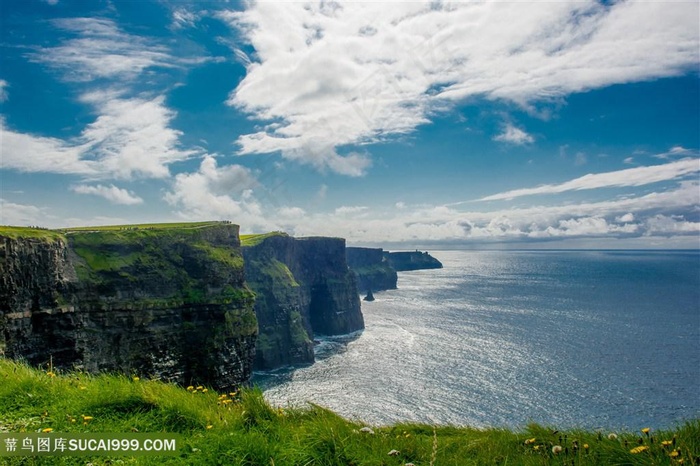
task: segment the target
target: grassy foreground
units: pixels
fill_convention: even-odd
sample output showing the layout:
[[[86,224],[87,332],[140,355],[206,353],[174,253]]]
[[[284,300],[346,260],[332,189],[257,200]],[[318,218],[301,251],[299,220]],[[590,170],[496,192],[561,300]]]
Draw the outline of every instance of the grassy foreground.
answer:
[[[346,420],[327,410],[313,405],[306,409],[276,409],[266,404],[259,390],[245,390],[239,393],[220,394],[202,387],[182,388],[133,376],[89,375],[81,373],[56,374],[0,358],[0,432],[34,432],[51,431],[48,435],[81,432],[161,432],[182,434],[177,456],[123,457],[0,457],[0,464],[18,465],[47,464],[163,464],[196,465],[203,464],[276,466],[289,465],[455,465],[654,465],[697,464],[700,460],[700,419],[672,430],[623,433],[596,432],[576,430],[560,432],[533,424],[520,431],[408,424],[369,428],[361,423]]]

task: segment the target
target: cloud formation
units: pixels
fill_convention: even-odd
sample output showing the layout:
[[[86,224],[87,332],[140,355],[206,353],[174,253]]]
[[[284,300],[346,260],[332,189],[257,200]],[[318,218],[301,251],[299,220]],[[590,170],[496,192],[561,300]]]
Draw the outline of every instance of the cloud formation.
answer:
[[[414,131],[418,126],[429,122],[434,114],[470,98],[500,100],[528,107],[535,103],[560,99],[567,95],[610,85],[677,75],[698,65],[697,4],[635,1],[604,3],[590,0],[582,2],[513,2],[463,3],[391,2],[303,3],[255,2],[242,12],[223,12],[218,16],[240,31],[256,51],[245,77],[231,95],[228,103],[248,113],[253,118],[268,122],[262,130],[238,137],[241,155],[280,151],[284,157],[346,174],[361,175],[369,166],[368,155],[343,154],[342,147],[374,143]],[[530,142],[530,136],[515,127],[499,136],[501,140],[518,143]]]
[[[91,82],[106,78],[130,81],[139,76],[145,69],[153,67],[173,67],[174,60],[166,48],[146,38],[125,33],[117,27],[115,23],[109,19],[91,18],[64,18],[54,20],[53,24],[59,29],[79,36],[65,41],[59,46],[39,49],[30,55],[31,60],[46,64],[62,72],[63,80],[79,82]]]
[[[484,197],[479,201],[508,200],[525,196],[547,194],[555,194],[564,192],[614,187],[638,186],[677,179],[700,172],[700,159],[690,158],[661,165],[639,167],[604,173],[590,174],[556,185],[544,185],[533,188],[528,188],[513,190]]]
[[[534,137],[522,130],[509,123],[504,126],[502,133],[492,138],[496,141],[508,143],[516,145],[520,145],[529,144],[534,142]]]
[[[3,155],[3,169],[14,169],[26,172],[39,172],[81,175],[86,178],[102,179],[107,178],[126,179],[139,178],[163,178],[170,175],[168,165],[174,162],[184,160],[193,155],[196,151],[179,149],[179,132],[169,127],[170,122],[175,116],[175,112],[166,108],[162,96],[151,99],[135,98],[120,98],[113,93],[93,92],[83,95],[83,101],[95,106],[99,115],[96,120],[85,128],[78,137],[66,140],[17,132],[6,126],[4,119],[0,117],[0,130],[4,136],[0,139],[0,150]]]
[[[94,195],[102,197],[115,204],[128,205],[134,205],[143,203],[143,199],[125,189],[119,188],[113,185],[106,186],[99,184],[94,186],[88,185],[80,185],[74,186],[70,189],[77,193]]]

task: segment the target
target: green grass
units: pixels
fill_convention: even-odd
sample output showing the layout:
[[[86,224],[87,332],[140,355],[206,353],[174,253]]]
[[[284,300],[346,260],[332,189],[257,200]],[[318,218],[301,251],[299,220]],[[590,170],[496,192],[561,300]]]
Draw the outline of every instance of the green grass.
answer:
[[[204,222],[191,222],[169,223],[136,224],[120,225],[98,226],[73,227],[57,230],[68,233],[73,232],[102,231],[142,230],[157,230],[180,229],[196,229],[220,225],[229,223],[218,221],[208,221]]]
[[[276,231],[263,234],[254,234],[240,235],[241,246],[249,247],[258,245],[262,242],[267,238],[277,236],[287,236],[287,234],[283,232]]]
[[[693,464],[700,460],[700,421],[696,420],[667,431],[652,430],[648,436],[640,432],[617,433],[617,439],[608,439],[608,432],[577,430],[557,432],[550,428],[530,425],[518,431],[492,428],[488,429],[412,424],[372,427],[374,433],[362,433],[363,423],[347,420],[316,405],[303,409],[277,409],[266,403],[259,390],[245,390],[234,396],[223,397],[211,390],[188,390],[159,382],[112,375],[93,376],[77,373],[55,375],[0,358],[0,432],[34,432],[47,428],[53,428],[52,436],[71,432],[127,433],[137,431],[144,433],[176,433],[182,436],[179,454],[173,457],[100,457],[0,458],[0,464],[17,465],[48,464],[91,464],[254,465],[296,466],[307,465],[402,466],[410,462],[417,466],[526,465],[663,465]],[[630,452],[639,444],[649,448],[639,453]],[[562,445],[562,453],[551,453],[554,445]],[[395,456],[388,455],[391,449],[400,452]],[[83,422],[83,415],[93,418]],[[664,447],[662,441],[674,442]],[[674,450],[679,456],[670,457]]]
[[[0,236],[11,238],[11,239],[28,238],[40,239],[50,241],[54,241],[58,239],[65,239],[64,233],[57,231],[40,228],[38,228],[6,226],[0,225]]]

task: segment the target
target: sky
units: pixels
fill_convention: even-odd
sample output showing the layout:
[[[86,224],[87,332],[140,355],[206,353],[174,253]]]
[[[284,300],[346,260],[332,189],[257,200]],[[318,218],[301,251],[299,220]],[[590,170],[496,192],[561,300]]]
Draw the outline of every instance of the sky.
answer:
[[[2,0],[0,8],[0,225],[55,227],[230,219],[246,234],[282,230],[296,236],[339,236],[351,245],[393,248],[700,248],[700,7],[697,1],[651,1],[305,2]]]

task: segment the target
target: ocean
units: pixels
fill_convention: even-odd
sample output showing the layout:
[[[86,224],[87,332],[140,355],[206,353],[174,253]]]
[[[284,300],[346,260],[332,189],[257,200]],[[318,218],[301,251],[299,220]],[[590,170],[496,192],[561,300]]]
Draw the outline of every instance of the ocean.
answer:
[[[376,301],[361,303],[367,329],[352,336],[321,338],[316,348],[317,362],[310,366],[255,374],[253,382],[261,387],[270,403],[281,406],[315,403],[350,418],[377,425],[406,421],[472,426],[521,428],[531,422],[562,428],[611,429],[672,428],[687,419],[700,418],[700,251],[431,251],[445,268],[399,273],[398,289],[375,293]]]

